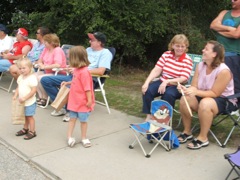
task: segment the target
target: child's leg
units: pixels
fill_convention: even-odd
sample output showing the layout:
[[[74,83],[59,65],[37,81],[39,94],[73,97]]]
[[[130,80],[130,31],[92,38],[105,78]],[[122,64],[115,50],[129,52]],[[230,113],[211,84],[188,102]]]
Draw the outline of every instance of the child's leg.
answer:
[[[86,137],[87,129],[88,125],[87,122],[81,122],[81,136],[82,140],[87,139]]]
[[[25,116],[25,120],[24,129],[30,130],[29,129],[29,121],[27,117],[28,116]]]
[[[21,136],[27,134],[29,130],[28,128],[29,124],[29,122],[26,117],[25,115],[25,123],[23,127],[23,129],[22,129],[15,133],[17,134],[14,135],[18,136]]]
[[[36,137],[35,126],[35,120],[33,116],[35,113],[36,107],[36,103],[33,104],[29,106],[26,106],[25,109],[26,124],[28,125],[29,129],[29,130],[25,137],[24,138],[25,140],[29,140],[35,137]]]
[[[85,148],[91,147],[91,143],[87,137],[86,138],[87,134],[86,136],[87,132],[88,124],[87,122],[90,114],[90,112],[85,113],[85,112],[83,113],[79,113],[79,117],[81,124],[81,133],[82,143]]]
[[[26,116],[26,120],[27,120],[29,125],[29,129],[31,132],[35,132],[35,120],[33,116]]]
[[[76,118],[70,118],[69,122],[68,123],[68,129],[67,136],[68,138],[72,137],[73,132],[76,122]]]

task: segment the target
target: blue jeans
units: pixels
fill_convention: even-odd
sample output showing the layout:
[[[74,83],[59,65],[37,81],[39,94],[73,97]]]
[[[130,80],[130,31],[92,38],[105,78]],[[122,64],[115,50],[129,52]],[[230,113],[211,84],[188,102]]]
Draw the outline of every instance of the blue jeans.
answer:
[[[5,59],[0,59],[0,72],[3,72],[8,71],[10,66],[12,65],[9,60]]]
[[[158,93],[158,89],[162,81],[158,80],[149,85],[148,89],[145,94],[145,95],[142,96],[143,101],[143,105],[142,112],[146,114],[151,114],[150,110],[151,108],[151,103],[154,99],[156,97],[161,96],[161,99],[166,101],[173,107],[174,107],[176,99],[180,99],[181,95],[177,89],[177,86],[167,86],[166,89],[165,93],[163,94]]]
[[[48,76],[42,77],[40,81],[44,89],[52,101],[54,101],[59,91],[60,86],[63,81],[66,81],[67,82],[72,80],[72,75],[67,75],[69,76],[63,75],[58,75],[56,76]]]

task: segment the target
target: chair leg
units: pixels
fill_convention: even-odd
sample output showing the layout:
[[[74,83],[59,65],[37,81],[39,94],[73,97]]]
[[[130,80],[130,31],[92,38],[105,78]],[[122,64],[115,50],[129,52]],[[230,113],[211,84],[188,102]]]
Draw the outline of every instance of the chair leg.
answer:
[[[9,86],[7,88],[2,86],[0,86],[0,89],[2,89],[8,92],[10,92],[14,81],[14,78],[12,78],[12,79]],[[0,78],[1,81],[3,77],[3,74],[6,72],[2,72]]]
[[[109,114],[111,113],[110,110],[106,96],[106,95],[105,91],[103,87],[104,85],[101,83],[100,78],[97,78],[99,85],[102,95],[103,98],[105,103],[103,103],[98,101],[96,102],[102,105],[106,106],[107,109]]]
[[[48,96],[46,103],[46,105],[44,106],[38,106],[45,109],[46,107],[47,109],[47,105],[48,106],[50,101],[50,97]]]
[[[234,124],[232,128],[228,134],[228,135],[225,141],[223,142],[225,143],[221,143],[211,129],[209,131],[212,135],[219,145],[219,146],[224,148],[226,145],[232,134],[236,127],[239,127],[240,130],[240,126],[239,122],[240,118],[239,117],[236,121],[231,115],[230,117]]]

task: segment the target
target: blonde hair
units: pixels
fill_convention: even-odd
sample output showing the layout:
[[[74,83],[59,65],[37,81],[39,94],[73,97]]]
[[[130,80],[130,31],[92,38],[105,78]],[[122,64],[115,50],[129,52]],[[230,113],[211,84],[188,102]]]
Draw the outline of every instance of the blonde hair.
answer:
[[[33,65],[29,58],[28,58],[25,56],[22,57],[22,58],[17,61],[17,65],[20,69],[22,63],[28,66],[31,71],[30,70],[30,74],[34,73]]]
[[[69,55],[70,65],[72,67],[78,68],[86,66],[88,66],[90,63],[88,59],[88,56],[86,50],[83,46],[76,46],[72,47],[69,51]]]
[[[168,45],[168,49],[169,51],[173,51],[173,45],[176,44],[182,44],[182,43],[186,45],[186,49],[185,52],[189,51],[188,50],[189,45],[189,41],[187,37],[183,34],[178,34],[174,36]]]
[[[60,45],[60,41],[59,37],[55,34],[47,34],[43,36],[43,40],[46,42],[47,42],[54,47],[59,47]]]

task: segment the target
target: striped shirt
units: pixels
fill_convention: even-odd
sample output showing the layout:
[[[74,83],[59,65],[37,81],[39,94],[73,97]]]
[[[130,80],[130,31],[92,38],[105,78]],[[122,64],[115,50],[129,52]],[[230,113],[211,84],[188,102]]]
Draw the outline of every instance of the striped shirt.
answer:
[[[165,51],[159,59],[155,66],[161,67],[162,71],[160,79],[162,81],[175,78],[184,77],[188,80],[190,76],[193,64],[191,58],[185,53],[177,60],[176,60],[173,52],[171,51]]]

